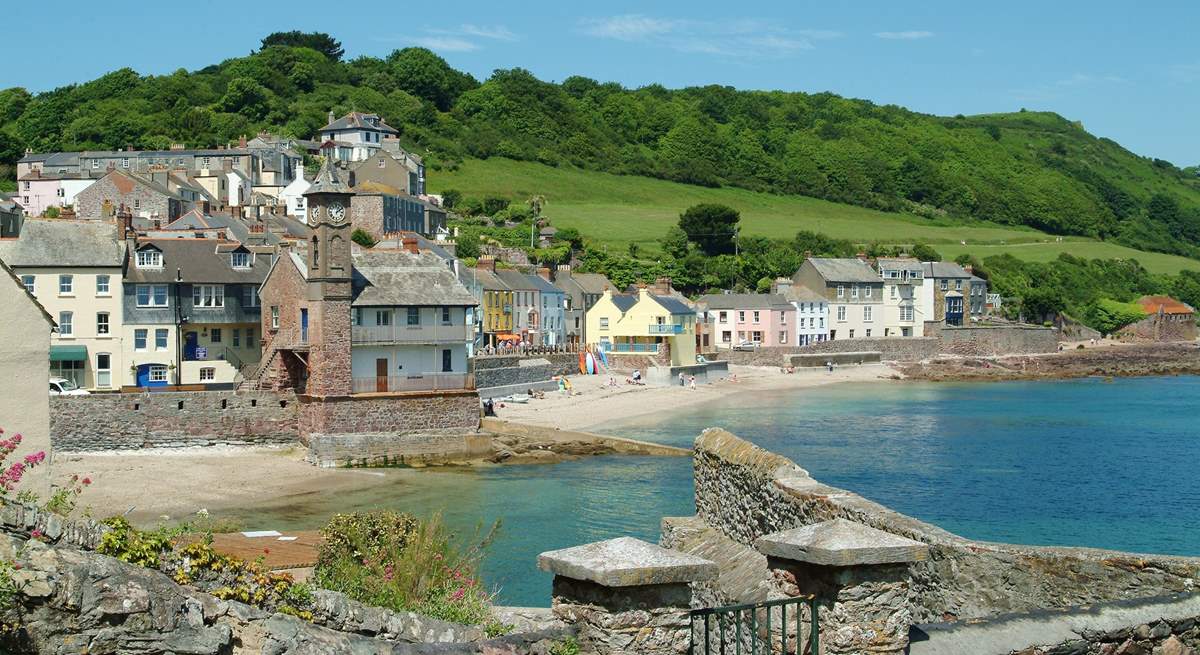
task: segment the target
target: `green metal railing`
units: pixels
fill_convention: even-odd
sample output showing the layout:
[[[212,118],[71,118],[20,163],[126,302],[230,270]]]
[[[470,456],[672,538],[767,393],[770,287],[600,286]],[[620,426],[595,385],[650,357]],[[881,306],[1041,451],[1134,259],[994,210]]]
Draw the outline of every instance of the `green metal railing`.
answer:
[[[817,604],[815,597],[802,597],[713,608],[695,609],[690,612],[691,636],[689,655],[815,655],[820,654]],[[807,636],[804,630],[807,622]]]

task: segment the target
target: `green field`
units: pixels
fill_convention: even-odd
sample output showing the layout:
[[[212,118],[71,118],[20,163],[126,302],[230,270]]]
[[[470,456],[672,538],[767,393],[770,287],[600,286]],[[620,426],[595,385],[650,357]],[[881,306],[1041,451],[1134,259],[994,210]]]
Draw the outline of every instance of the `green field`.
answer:
[[[487,160],[467,160],[457,171],[430,171],[429,184],[432,193],[454,188],[471,197],[495,194],[520,200],[539,193],[548,199],[543,213],[557,228],[574,227],[593,240],[623,249],[632,241],[651,248],[688,206],[703,202],[727,204],[741,212],[743,233],[786,239],[803,229],[860,242],[905,243],[924,242],[934,246],[948,259],[966,251],[981,258],[1005,252],[1031,261],[1048,261],[1062,252],[1089,258],[1135,258],[1151,272],[1173,273],[1185,268],[1200,270],[1200,261],[1177,256],[1145,252],[1110,243],[1070,236],[1059,242],[1054,237],[1031,229],[978,222],[967,223],[882,212],[800,196],[781,196],[731,188],[707,188],[642,177],[615,175],[495,158]]]

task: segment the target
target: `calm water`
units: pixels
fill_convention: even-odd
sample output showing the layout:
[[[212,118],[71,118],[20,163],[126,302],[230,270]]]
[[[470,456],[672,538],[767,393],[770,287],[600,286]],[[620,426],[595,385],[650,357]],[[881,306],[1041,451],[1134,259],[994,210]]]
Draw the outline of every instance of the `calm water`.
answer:
[[[788,456],[819,479],[971,538],[1019,543],[1086,546],[1200,556],[1200,377],[973,384],[845,384],[816,389],[739,396],[704,408],[611,424],[604,432],[686,446],[706,427],[721,426],[772,451]],[[465,536],[501,517],[504,523],[483,570],[487,582],[500,588],[500,603],[545,606],[549,600],[549,578],[534,568],[538,552],[626,534],[656,540],[660,517],[693,514],[690,460],[681,458],[602,457],[548,466],[520,466],[425,472],[368,493],[334,495],[315,493],[297,503],[247,516],[257,527],[318,527],[331,512],[386,506],[423,515],[441,510],[449,523]]]

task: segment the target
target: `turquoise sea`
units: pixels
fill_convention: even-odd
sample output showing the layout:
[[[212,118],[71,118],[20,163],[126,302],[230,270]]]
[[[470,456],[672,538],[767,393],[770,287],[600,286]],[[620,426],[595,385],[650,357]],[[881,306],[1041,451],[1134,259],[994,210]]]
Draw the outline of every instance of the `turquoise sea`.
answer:
[[[741,394],[707,406],[610,423],[603,432],[685,446],[707,427],[718,426],[794,460],[818,479],[970,538],[1028,544],[1069,545],[1200,556],[1200,377],[1170,377],[993,383],[844,384],[774,393]],[[423,515],[438,511],[466,538],[500,518],[504,523],[483,567],[486,581],[499,589],[499,604],[546,606],[549,602],[550,578],[535,569],[538,552],[626,534],[657,540],[660,518],[694,513],[690,459],[612,456],[548,465],[424,471],[399,483],[356,494],[320,495],[244,518],[284,528],[317,527],[334,511],[385,506]]]

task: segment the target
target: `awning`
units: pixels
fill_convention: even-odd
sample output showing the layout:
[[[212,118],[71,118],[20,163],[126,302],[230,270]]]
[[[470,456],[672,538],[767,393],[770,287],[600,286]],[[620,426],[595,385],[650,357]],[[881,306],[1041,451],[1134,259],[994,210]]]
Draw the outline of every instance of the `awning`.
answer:
[[[86,345],[52,345],[50,348],[49,361],[86,361],[88,358]]]

